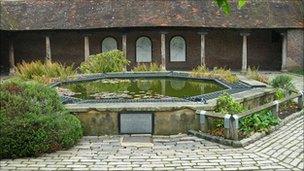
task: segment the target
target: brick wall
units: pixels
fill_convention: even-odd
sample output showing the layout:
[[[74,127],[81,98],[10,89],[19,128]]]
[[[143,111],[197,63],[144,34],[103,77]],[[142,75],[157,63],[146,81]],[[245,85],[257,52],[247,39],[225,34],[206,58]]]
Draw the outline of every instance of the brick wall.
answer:
[[[0,73],[4,72],[8,72],[9,66],[9,36],[4,32],[0,31],[0,68],[1,72]]]
[[[79,65],[84,59],[84,35],[89,35],[90,50],[90,54],[101,53],[101,43],[104,38],[111,36],[117,39],[118,49],[122,49],[122,29],[112,30],[62,31],[55,31],[48,33],[40,31],[32,32],[24,32],[13,33],[13,39],[15,43],[15,52],[16,62],[23,60],[29,61],[39,59],[44,60],[45,54],[45,35],[50,35],[51,49],[52,59],[63,63]],[[190,70],[200,64],[200,36],[197,29],[183,28],[185,29],[169,29],[161,30],[157,28],[153,29],[129,29],[127,32],[127,58],[132,62],[128,69],[132,69],[136,64],[136,40],[142,36],[146,36],[150,38],[152,42],[152,61],[161,64],[161,31],[166,31],[166,61],[168,70]],[[209,68],[218,67],[228,67],[237,70],[241,69],[242,49],[242,37],[239,30],[233,29],[210,29],[205,38],[206,44],[205,48],[206,58],[206,63]],[[251,34],[248,37],[248,66],[257,66],[261,69],[266,70],[279,70],[281,65],[281,50],[282,40],[280,36],[274,35],[272,30],[251,30]],[[186,62],[170,62],[170,41],[173,36],[182,36],[186,42]],[[288,56],[295,63],[303,62],[303,51],[298,50],[299,42],[304,39],[297,40],[298,36],[298,32],[289,32]],[[8,65],[8,48],[5,52],[1,52],[1,65]]]
[[[259,67],[260,70],[279,70],[281,69],[282,59],[282,38],[279,32],[268,30],[257,30],[253,32],[248,36],[248,66],[254,66]]]
[[[287,30],[287,69],[299,68],[300,67],[304,68],[304,30],[298,29]]]
[[[232,69],[239,69],[241,68],[242,60],[242,37],[240,36],[240,32],[236,30],[224,30],[216,29],[218,30],[213,30],[208,33],[205,37],[206,44],[205,46],[206,52],[205,50],[206,56],[206,65],[211,68],[216,67],[228,67]]]
[[[51,48],[51,52],[52,60],[60,62],[64,64],[70,65],[73,64],[76,66],[80,64],[80,63],[84,61],[84,35],[78,32],[68,32],[64,31],[66,32],[56,32],[51,34],[50,36]]]
[[[45,39],[44,34],[42,34],[38,32],[19,32],[17,33],[12,35],[13,39],[14,48],[15,62],[15,63],[19,63],[23,61],[29,62],[30,61],[41,60],[45,60],[45,53],[46,55],[45,46]]]

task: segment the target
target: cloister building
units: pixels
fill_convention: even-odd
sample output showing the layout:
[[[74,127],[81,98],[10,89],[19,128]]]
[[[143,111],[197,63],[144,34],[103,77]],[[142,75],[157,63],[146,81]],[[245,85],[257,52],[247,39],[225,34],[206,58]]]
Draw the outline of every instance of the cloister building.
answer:
[[[154,62],[162,65],[165,70],[190,70],[199,65],[205,65],[210,68],[217,67],[226,67],[236,70],[246,70],[248,66],[257,67],[261,70],[284,70],[303,66],[303,17],[304,5],[302,0],[249,0],[245,7],[237,10],[236,4],[232,4],[231,14],[225,15],[212,0],[89,0],[60,1],[42,0],[6,0],[1,2],[0,8],[1,20],[1,41],[0,58],[1,70],[8,70],[22,61],[45,60],[57,61],[66,64],[73,64],[77,66],[91,55],[114,49],[121,49],[131,62],[129,69],[138,64]]]

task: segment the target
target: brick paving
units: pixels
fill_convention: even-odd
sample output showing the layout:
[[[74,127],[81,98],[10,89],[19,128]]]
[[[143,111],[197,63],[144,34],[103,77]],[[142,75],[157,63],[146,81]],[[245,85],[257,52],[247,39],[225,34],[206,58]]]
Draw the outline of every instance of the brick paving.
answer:
[[[78,145],[69,150],[49,154],[36,158],[29,158],[10,160],[0,160],[1,167],[0,170],[92,170],[187,170],[303,170],[303,159],[304,155],[303,150],[303,130],[304,116],[302,116],[292,121],[277,131],[262,139],[244,148],[234,148],[225,146],[187,135],[161,136],[154,136],[154,146],[145,148],[127,147],[121,147],[120,142],[121,136],[90,136],[84,137]]]

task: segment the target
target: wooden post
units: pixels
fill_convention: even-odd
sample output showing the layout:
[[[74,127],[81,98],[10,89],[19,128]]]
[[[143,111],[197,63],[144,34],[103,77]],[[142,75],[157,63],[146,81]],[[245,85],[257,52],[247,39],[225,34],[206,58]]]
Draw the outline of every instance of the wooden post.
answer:
[[[283,32],[285,33],[281,33],[282,37],[282,60],[281,71],[286,71],[287,67],[287,33]]]
[[[49,36],[47,36],[45,37],[46,45],[46,57],[45,61],[51,61],[51,51],[50,40]]]
[[[15,61],[14,52],[13,40],[10,40],[9,46],[10,44],[9,51],[9,57],[10,71],[9,70],[10,74],[14,74],[15,65]]]
[[[279,111],[279,102],[276,100],[272,102],[275,104],[275,105],[272,110],[273,115],[277,117],[278,117]]]
[[[237,115],[231,115],[230,120],[230,129],[229,127],[230,138],[234,140],[238,140],[238,132],[239,124],[239,120]]]
[[[229,139],[230,137],[230,119],[231,115],[230,114],[226,114],[224,118],[224,134],[225,138]]]
[[[199,61],[201,61],[200,65],[205,66],[206,65],[205,58],[206,58],[205,55],[205,34],[206,36],[207,32],[200,32],[197,34],[200,34],[201,40],[201,60]]]
[[[166,41],[165,34],[167,33],[163,32],[161,34],[161,65],[163,70],[166,70]]]
[[[86,36],[84,38],[84,54],[85,60],[87,60],[90,54],[89,47],[89,38],[90,37]]]
[[[241,33],[242,38],[243,37],[242,52],[242,72],[246,72],[247,70],[247,36],[249,36],[249,33]]]
[[[298,107],[299,109],[303,109],[303,92],[300,92],[300,96],[298,98]]]
[[[202,111],[204,110],[200,111],[199,115],[200,119],[200,130],[203,132],[207,132],[208,130],[208,121],[206,115],[206,111]]]

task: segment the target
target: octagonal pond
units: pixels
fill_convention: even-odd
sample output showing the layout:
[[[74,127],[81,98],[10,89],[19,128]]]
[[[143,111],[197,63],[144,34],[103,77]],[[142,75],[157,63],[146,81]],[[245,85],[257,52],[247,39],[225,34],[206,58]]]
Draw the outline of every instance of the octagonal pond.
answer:
[[[178,98],[182,98],[204,94],[226,89],[226,87],[219,83],[215,81],[211,80],[202,80],[179,78],[172,78],[168,77],[162,78],[145,78],[120,78],[102,79],[93,81],[79,82],[74,82],[66,84],[61,85],[58,89],[63,95],[84,99],[84,100],[89,99],[155,99]]]

